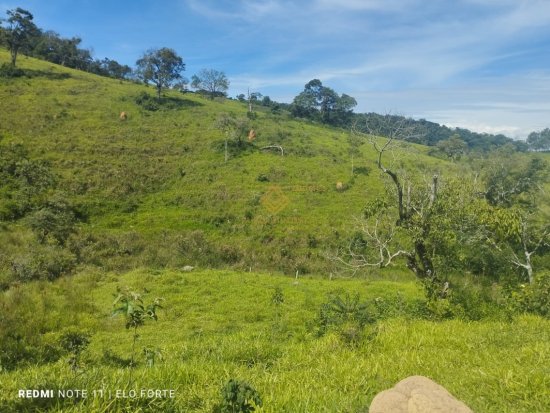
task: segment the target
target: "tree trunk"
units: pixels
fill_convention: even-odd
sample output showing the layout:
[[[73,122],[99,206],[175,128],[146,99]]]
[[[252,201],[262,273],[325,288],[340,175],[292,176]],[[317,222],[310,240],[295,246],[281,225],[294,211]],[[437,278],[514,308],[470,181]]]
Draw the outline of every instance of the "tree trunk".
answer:
[[[11,63],[14,68],[16,65],[16,60],[18,51],[13,49],[11,51]]]
[[[225,162],[229,161],[228,160],[228,143],[227,138],[226,136],[225,143]]]
[[[534,279],[533,274],[533,270],[531,262],[530,256],[531,255],[526,253],[526,263],[525,267],[527,272],[528,278],[530,284],[533,284]]]

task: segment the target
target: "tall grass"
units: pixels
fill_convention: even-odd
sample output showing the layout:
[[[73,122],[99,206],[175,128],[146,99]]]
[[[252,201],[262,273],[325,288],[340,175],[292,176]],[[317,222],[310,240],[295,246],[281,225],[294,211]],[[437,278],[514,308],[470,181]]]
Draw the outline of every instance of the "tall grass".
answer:
[[[413,314],[386,313],[377,323],[376,334],[351,347],[336,330],[319,337],[316,333],[318,313],[328,294],[359,293],[362,299],[395,302],[398,291],[402,305],[416,306],[422,301],[422,291],[414,281],[404,282],[348,280],[332,281],[305,277],[297,280],[279,275],[222,271],[181,272],[139,270],[123,274],[83,274],[75,276],[72,285],[57,281],[60,296],[83,285],[81,300],[94,303],[95,324],[89,347],[81,355],[82,370],[75,374],[67,360],[69,354],[45,364],[33,364],[0,374],[0,403],[6,411],[37,411],[39,406],[48,411],[78,412],[91,411],[173,411],[210,412],[220,400],[220,389],[231,377],[252,383],[263,398],[265,412],[365,412],[374,395],[405,377],[416,374],[427,375],[443,385],[477,412],[544,412],[550,410],[550,325],[548,320],[533,316],[520,316],[511,321],[488,320],[475,322],[455,320],[437,322],[420,319]],[[109,354],[122,360],[130,358],[133,334],[125,329],[123,320],[109,316],[117,285],[146,292],[147,297],[164,297],[164,308],[158,311],[159,322],[142,326],[136,348],[157,348],[163,357],[149,367],[143,355],[137,358],[138,366],[134,369],[117,364]],[[89,398],[77,401],[66,399],[22,399],[17,397],[18,389],[104,389],[112,392],[136,389],[174,389],[176,398]],[[69,324],[87,326],[85,307],[79,307],[83,316]],[[277,288],[284,297],[282,304],[274,304],[272,298]],[[51,313],[61,310],[63,303],[51,303]],[[26,285],[22,289],[35,290],[37,285]]]

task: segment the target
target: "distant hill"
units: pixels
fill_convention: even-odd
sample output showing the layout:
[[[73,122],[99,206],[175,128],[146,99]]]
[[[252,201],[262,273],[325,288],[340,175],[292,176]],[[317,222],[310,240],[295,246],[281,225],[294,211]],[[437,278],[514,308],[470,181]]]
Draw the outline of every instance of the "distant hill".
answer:
[[[263,97],[262,104],[277,110],[284,109],[297,118],[307,119],[315,122],[337,127],[350,128],[353,124],[354,129],[368,133],[375,130],[377,134],[389,136],[395,128],[406,124],[408,129],[414,130],[413,136],[401,137],[413,142],[429,146],[435,146],[440,142],[452,138],[457,138],[465,142],[469,150],[485,152],[507,145],[519,151],[526,151],[530,148],[526,142],[517,141],[501,134],[497,135],[482,133],[476,133],[463,128],[451,128],[423,119],[417,120],[393,114],[361,113],[353,113],[353,108],[358,104],[354,98],[345,94],[340,95],[330,87],[324,86],[319,79],[313,79],[305,85],[304,90],[296,96],[291,104],[281,104],[273,101],[268,97]]]
[[[26,76],[2,80],[0,87],[0,144],[4,158],[0,214],[4,227],[0,239],[5,258],[0,261],[0,270],[5,280],[12,279],[18,270],[31,279],[48,267],[58,267],[49,278],[77,265],[99,265],[109,268],[125,268],[137,265],[162,266],[229,266],[242,269],[267,268],[288,273],[329,272],[333,270],[323,257],[325,251],[345,241],[350,235],[354,215],[360,215],[366,202],[380,195],[385,190],[374,163],[374,151],[365,141],[352,156],[348,131],[293,119],[285,112],[273,113],[269,108],[258,106],[252,120],[247,117],[247,104],[232,100],[211,100],[196,94],[167,91],[161,102],[155,102],[153,89],[132,82],[106,78],[27,57],[21,57],[18,66],[25,70]],[[74,223],[57,235],[63,239],[63,248],[33,241],[33,232],[49,238],[54,230],[42,227],[49,211],[58,215],[61,208]],[[427,155],[428,147],[409,145],[398,151],[415,166],[453,171],[454,164]],[[220,129],[218,120],[223,116],[233,117],[245,134],[238,136]],[[58,263],[34,262],[44,248],[56,249]],[[24,164],[41,171],[42,180],[16,166]],[[228,161],[224,162],[224,139],[228,139]],[[1,50],[0,63],[8,61],[8,52]],[[250,143],[247,137],[251,128],[257,137]],[[127,113],[127,120],[118,119],[122,111]]]
[[[524,142],[513,139],[501,134],[496,135],[484,133],[476,133],[464,128],[453,128],[423,119],[418,120],[407,118],[407,122],[416,129],[415,135],[419,137],[412,140],[413,142],[431,146],[436,146],[438,142],[448,139],[457,134],[459,138],[466,142],[470,150],[487,152],[506,145],[510,145],[519,151],[527,151],[528,145]],[[360,126],[362,121],[376,122],[383,118],[390,118],[390,124],[402,121],[405,117],[394,115],[382,115],[374,113],[369,113],[365,114],[358,114],[354,117]]]

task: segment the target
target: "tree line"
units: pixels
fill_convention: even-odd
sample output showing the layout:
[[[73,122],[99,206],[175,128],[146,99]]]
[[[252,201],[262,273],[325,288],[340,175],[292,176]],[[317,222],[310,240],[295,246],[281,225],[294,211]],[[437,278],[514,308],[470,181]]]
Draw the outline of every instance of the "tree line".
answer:
[[[54,31],[40,29],[33,22],[34,16],[28,11],[20,8],[7,11],[7,18],[0,20],[0,44],[10,50],[12,67],[15,68],[18,54],[22,53],[68,67],[118,79],[132,79],[141,81],[147,84],[152,83],[155,87],[160,101],[162,88],[173,88],[183,91],[188,90],[189,82],[193,89],[213,99],[220,96],[226,96],[230,83],[224,72],[211,69],[203,69],[192,77],[192,82],[181,75],[186,66],[182,58],[172,49],[166,48],[152,49],[146,52],[137,60],[135,70],[112,59],[93,59],[91,50],[79,47],[83,39],[78,37],[64,38]],[[501,134],[476,133],[464,128],[452,128],[422,119],[415,120],[396,115],[382,115],[374,113],[354,113],[353,110],[357,104],[356,99],[344,93],[340,95],[331,88],[326,86],[318,79],[311,79],[290,104],[274,102],[267,96],[262,96],[259,92],[248,93],[248,100],[243,93],[237,96],[238,101],[248,102],[249,112],[253,112],[253,104],[259,104],[270,109],[276,113],[286,109],[293,117],[306,119],[337,127],[349,127],[354,124],[360,131],[362,125],[385,125],[389,128],[405,122],[419,131],[411,138],[413,142],[439,148],[441,152],[453,158],[467,151],[487,152],[497,148],[509,145],[518,151],[550,151],[550,128],[531,133],[525,142],[515,140]],[[380,127],[381,133],[389,133]]]
[[[526,141],[515,140],[502,134],[477,133],[464,128],[452,128],[422,119],[417,120],[398,115],[370,113],[354,113],[353,110],[357,104],[356,99],[344,93],[340,95],[331,88],[323,85],[319,79],[313,79],[305,85],[303,91],[296,96],[291,104],[282,104],[272,101],[266,96],[260,103],[265,106],[278,105],[278,109],[282,108],[288,110],[292,116],[337,127],[344,127],[349,128],[351,124],[357,131],[369,133],[363,125],[375,125],[378,132],[387,138],[397,126],[406,124],[408,128],[413,128],[416,132],[408,137],[408,141],[429,146],[437,147],[443,153],[452,158],[470,151],[481,152],[485,153],[501,147],[508,146],[519,152],[534,151],[550,151],[550,128],[530,133]],[[236,97],[244,101],[244,94]]]
[[[28,11],[21,8],[6,11],[7,18],[0,20],[0,45],[9,49],[11,56],[11,65],[15,67],[19,53],[34,57],[67,67],[119,79],[129,78],[133,70],[127,65],[121,64],[115,60],[107,58],[101,59],[93,59],[91,50],[80,47],[83,40],[79,37],[63,38],[56,32],[49,30],[44,30],[36,26],[34,22],[34,16]]]
[[[64,38],[54,31],[40,29],[34,22],[34,17],[32,13],[21,8],[6,11],[7,18],[0,20],[0,46],[6,47],[10,51],[11,59],[11,71],[15,69],[18,55],[21,53],[67,67],[84,71],[103,76],[119,79],[132,79],[156,86],[158,99],[160,99],[162,89],[170,87],[183,91],[187,90],[189,81],[181,75],[185,68],[185,64],[180,56],[172,49],[166,47],[148,50],[137,60],[135,69],[109,58],[99,59],[94,59],[91,50],[79,47],[83,40],[79,37]],[[198,91],[206,94],[211,98],[218,96],[224,96],[229,86],[229,81],[224,73],[211,69],[203,69],[193,76],[191,86]]]

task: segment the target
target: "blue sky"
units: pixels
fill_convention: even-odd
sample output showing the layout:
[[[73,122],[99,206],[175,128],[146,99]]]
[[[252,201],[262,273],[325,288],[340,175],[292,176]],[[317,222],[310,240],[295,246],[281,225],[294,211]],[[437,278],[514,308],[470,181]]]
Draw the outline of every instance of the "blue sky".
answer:
[[[83,47],[93,48],[95,58],[109,57],[132,66],[144,51],[153,47],[172,47],[185,59],[188,79],[202,68],[224,70],[231,82],[230,95],[234,96],[250,88],[279,101],[290,102],[310,79],[317,78],[340,93],[346,93],[358,99],[357,112],[391,112],[482,132],[501,133],[523,139],[531,131],[550,127],[550,0],[321,0],[301,1],[279,0],[132,0],[0,0],[0,10],[22,7],[32,12],[38,25],[67,37],[77,35],[84,39]]]

